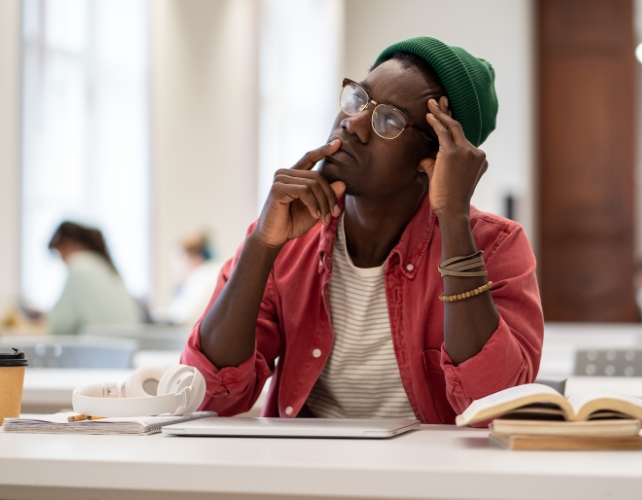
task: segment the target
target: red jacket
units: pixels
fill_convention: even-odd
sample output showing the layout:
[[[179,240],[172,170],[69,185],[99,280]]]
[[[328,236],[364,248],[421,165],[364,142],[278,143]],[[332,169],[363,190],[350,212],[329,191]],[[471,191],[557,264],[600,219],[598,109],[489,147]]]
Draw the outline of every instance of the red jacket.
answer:
[[[443,318],[444,304],[437,298],[444,290],[438,267],[441,259],[441,235],[437,219],[426,196],[387,259],[385,270],[386,293],[393,343],[403,385],[416,416],[424,423],[454,423],[455,416],[460,413],[474,400],[512,386],[532,382],[538,372],[543,338],[543,319],[535,271],[536,264],[529,242],[521,226],[509,220],[471,208],[470,221],[477,248],[484,251],[488,279],[494,282],[492,295],[500,316],[498,327],[480,353],[455,367],[444,346]],[[232,415],[248,411],[258,398],[267,379],[273,376],[263,416],[295,417],[305,403],[331,352],[333,340],[327,283],[332,279],[332,259],[337,221],[336,217],[327,228],[318,223],[309,232],[285,245],[276,260],[266,286],[256,328],[256,348],[254,354],[239,366],[218,369],[201,353],[199,337],[200,320],[195,326],[181,357],[181,362],[199,368],[207,382],[207,393],[201,409],[217,411],[221,415]],[[226,263],[220,275],[210,306],[220,293],[238,261],[240,248],[235,257]]]

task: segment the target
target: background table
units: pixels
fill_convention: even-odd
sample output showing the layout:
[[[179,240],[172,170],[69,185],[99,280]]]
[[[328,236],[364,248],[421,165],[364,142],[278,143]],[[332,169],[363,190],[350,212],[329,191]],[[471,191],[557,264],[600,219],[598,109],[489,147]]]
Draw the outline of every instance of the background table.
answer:
[[[4,499],[20,498],[75,499],[206,499],[310,498],[453,499],[488,499],[499,500],[639,498],[642,491],[642,452],[514,452],[494,447],[487,440],[487,430],[454,428],[449,426],[423,426],[420,430],[386,440],[234,438],[193,438],[162,436],[95,436],[0,434],[0,496]]]
[[[25,373],[25,377],[21,413],[53,413],[64,410],[70,410],[72,405],[72,392],[77,386],[111,381],[120,381],[125,379],[135,370],[103,370],[81,369],[41,369],[28,367]]]

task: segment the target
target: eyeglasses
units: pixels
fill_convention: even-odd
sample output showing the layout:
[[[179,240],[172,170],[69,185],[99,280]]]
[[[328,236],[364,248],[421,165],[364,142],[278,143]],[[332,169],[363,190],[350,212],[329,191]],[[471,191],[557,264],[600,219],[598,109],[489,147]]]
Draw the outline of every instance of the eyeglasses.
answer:
[[[367,108],[371,102],[374,106],[371,122],[374,131],[381,137],[385,139],[396,139],[407,128],[415,128],[425,140],[435,141],[407,118],[404,113],[389,104],[379,103],[373,100],[367,90],[355,81],[347,78],[343,80],[343,88],[340,97],[340,107],[344,113],[350,116],[356,116]]]

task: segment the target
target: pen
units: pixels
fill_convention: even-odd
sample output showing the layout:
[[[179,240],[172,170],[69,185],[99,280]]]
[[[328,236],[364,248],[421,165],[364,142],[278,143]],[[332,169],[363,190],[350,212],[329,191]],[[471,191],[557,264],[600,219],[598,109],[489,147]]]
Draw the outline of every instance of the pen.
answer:
[[[72,422],[86,420],[96,420],[105,418],[107,417],[96,416],[92,416],[81,414],[80,415],[70,416],[68,418],[68,422]]]

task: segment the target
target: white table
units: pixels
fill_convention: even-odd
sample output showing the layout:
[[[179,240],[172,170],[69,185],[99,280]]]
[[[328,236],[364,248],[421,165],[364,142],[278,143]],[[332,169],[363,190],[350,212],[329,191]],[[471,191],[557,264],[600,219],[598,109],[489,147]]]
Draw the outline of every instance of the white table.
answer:
[[[486,430],[457,428],[446,426],[422,426],[421,430],[387,440],[362,440],[235,438],[188,438],[164,436],[92,436],[0,434],[0,497],[7,499],[19,498],[76,499],[226,499],[293,498],[336,499],[359,498],[400,499],[488,499],[499,500],[639,498],[642,491],[642,452],[512,452],[489,445]]]

